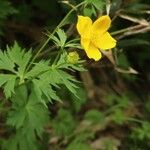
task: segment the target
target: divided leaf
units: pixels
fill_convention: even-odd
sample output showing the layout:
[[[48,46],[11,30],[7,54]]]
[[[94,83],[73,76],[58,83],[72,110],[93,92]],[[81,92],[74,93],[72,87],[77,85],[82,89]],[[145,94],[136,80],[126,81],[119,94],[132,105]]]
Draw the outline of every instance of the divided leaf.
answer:
[[[26,53],[24,49],[23,49],[15,42],[13,46],[14,47],[7,47],[7,54],[11,61],[11,63],[12,63],[18,68],[13,68],[18,71],[15,72],[19,72],[17,73],[20,78],[22,77],[20,76],[23,76],[25,72],[25,70],[32,56],[31,51],[31,50],[27,52]]]
[[[53,35],[48,35],[50,38],[51,36],[51,38],[56,45],[61,48],[64,48],[65,46],[66,40],[67,42],[67,37],[65,32],[61,29],[58,29],[57,32],[58,37]]]
[[[9,112],[7,120],[7,124],[13,126],[17,129],[24,127],[25,128],[31,129],[36,131],[39,136],[42,132],[43,128],[43,125],[47,122],[49,117],[47,107],[45,107],[42,103],[37,100],[37,97],[34,91],[33,90],[29,96],[28,95],[28,91],[26,86],[25,85],[21,85],[16,91],[16,93],[13,97],[13,103],[12,110]]]
[[[49,82],[50,81],[44,80],[43,81],[40,77],[40,79],[36,79],[32,80],[34,87],[34,89],[38,99],[44,104],[46,105],[45,100],[44,102],[42,98],[44,94],[45,97],[46,95],[47,100],[51,102],[51,99],[58,100],[60,100],[58,96],[57,97],[56,93],[52,88]]]
[[[4,87],[4,91],[6,98],[12,97],[11,96],[13,92],[14,94],[14,89],[16,80],[16,76],[12,74],[13,75],[9,74],[0,74],[0,87],[3,86]]]
[[[53,83],[54,82],[57,84],[62,84],[67,87],[69,91],[70,91],[75,95],[77,96],[76,89],[78,88],[75,84],[77,81],[70,75],[62,70],[57,68],[56,70],[56,68],[54,69],[52,68],[50,72],[50,79],[53,79]]]
[[[24,76],[26,69],[27,66],[32,56],[31,53],[31,51],[25,52],[25,50],[23,49],[15,42],[13,46],[11,47],[7,47],[7,50],[3,52],[1,50],[0,53],[0,70],[3,70],[8,71],[7,74],[0,74],[0,87],[3,86],[4,90],[4,91],[6,98],[8,98],[12,96],[12,93],[14,93],[14,89],[18,78],[19,78],[19,84],[24,82]]]
[[[58,112],[58,114],[56,118],[52,120],[52,125],[57,135],[68,135],[72,133],[74,128],[75,128],[75,122],[72,115],[71,116],[71,112],[63,109],[60,109]]]

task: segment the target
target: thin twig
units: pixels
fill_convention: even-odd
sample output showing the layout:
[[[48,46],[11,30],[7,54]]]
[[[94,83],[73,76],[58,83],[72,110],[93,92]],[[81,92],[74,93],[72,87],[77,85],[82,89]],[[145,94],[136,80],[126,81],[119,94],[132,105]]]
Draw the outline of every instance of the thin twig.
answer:
[[[133,27],[132,30],[130,30],[126,32],[125,32],[121,35],[118,37],[117,38],[117,39],[121,39],[127,36],[133,35],[141,33],[144,33],[150,31],[150,26],[146,26],[148,27],[143,27],[145,28],[141,27],[140,29],[136,30],[135,31]],[[141,26],[142,26],[142,25],[141,24]]]
[[[149,24],[147,20],[142,18],[143,19],[137,19],[137,18],[126,15],[122,14],[119,14],[118,16],[124,19],[137,23],[143,25],[148,26]]]

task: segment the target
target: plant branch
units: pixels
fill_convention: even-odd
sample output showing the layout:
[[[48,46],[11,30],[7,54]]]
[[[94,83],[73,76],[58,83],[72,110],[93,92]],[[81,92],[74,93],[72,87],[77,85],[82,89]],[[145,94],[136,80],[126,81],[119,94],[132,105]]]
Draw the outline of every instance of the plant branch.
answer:
[[[28,69],[30,68],[32,64],[38,56],[40,53],[46,46],[50,40],[53,35],[55,34],[58,29],[59,28],[63,26],[63,24],[70,14],[79,7],[83,5],[85,2],[82,2],[80,3],[70,10],[67,14],[57,26],[53,31],[51,34],[51,35],[45,42],[37,52],[33,58],[32,59],[26,70],[30,70]]]

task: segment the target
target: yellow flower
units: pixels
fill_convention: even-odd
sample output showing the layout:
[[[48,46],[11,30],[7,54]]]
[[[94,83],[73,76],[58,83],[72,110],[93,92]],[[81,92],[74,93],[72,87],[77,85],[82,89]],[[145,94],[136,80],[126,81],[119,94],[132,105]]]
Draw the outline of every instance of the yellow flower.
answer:
[[[102,16],[99,18],[93,23],[92,24],[92,20],[88,17],[80,16],[78,16],[77,29],[81,37],[81,44],[84,49],[86,53],[89,58],[93,58],[96,62],[97,61],[102,57],[100,50],[106,50],[112,48],[116,46],[116,40],[112,37],[111,36],[107,31],[109,29],[111,22],[111,20],[109,16],[105,15],[106,16]]]

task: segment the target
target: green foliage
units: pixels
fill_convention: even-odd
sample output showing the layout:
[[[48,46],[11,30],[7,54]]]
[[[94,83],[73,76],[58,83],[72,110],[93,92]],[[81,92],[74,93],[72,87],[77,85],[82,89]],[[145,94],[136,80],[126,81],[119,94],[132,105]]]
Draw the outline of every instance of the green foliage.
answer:
[[[118,109],[114,110],[114,111],[112,115],[112,119],[115,123],[119,124],[123,124],[126,120],[126,118],[124,113],[121,109]]]
[[[72,93],[70,98],[72,101],[72,103],[74,107],[75,111],[78,111],[76,112],[80,111],[80,110],[83,104],[84,105],[87,101],[87,97],[86,92],[84,88],[80,86],[77,87],[80,87],[76,90],[78,94],[78,97],[80,98],[78,98],[73,94]]]
[[[69,47],[73,48],[77,48],[82,49],[79,43],[77,43],[76,39],[68,41],[67,40],[67,36],[65,32],[61,29],[59,28],[56,33],[57,33],[56,37],[55,35],[51,35],[51,33],[49,36],[49,33],[46,35],[52,39],[56,46],[60,48],[61,50],[65,48],[71,48]]]
[[[76,89],[78,89],[77,82],[73,76],[70,75],[66,70],[72,71],[75,70],[84,70],[82,66],[83,61],[77,60],[77,62],[73,64],[67,60],[68,53],[64,52],[62,53],[59,58],[55,63],[51,64],[49,61],[41,60],[39,62],[32,64],[29,63],[32,57],[31,51],[26,52],[15,42],[12,47],[7,47],[7,50],[3,52],[0,52],[0,68],[3,73],[0,74],[0,85],[4,90],[6,98],[9,98],[12,104],[11,108],[8,113],[6,124],[14,128],[15,134],[13,132],[8,140],[3,142],[3,150],[12,149],[16,150],[18,146],[20,150],[24,147],[24,150],[31,149],[38,149],[37,144],[37,140],[36,136],[42,137],[43,129],[44,125],[49,121],[49,115],[47,106],[48,102],[52,102],[52,100],[61,100],[57,94],[55,89],[60,87],[60,84],[64,86],[77,97],[78,97]],[[56,133],[60,135],[61,134],[68,135],[73,129],[75,125],[74,119],[69,112],[63,110],[59,110],[57,119],[53,121],[53,128],[56,129]],[[59,33],[61,44],[64,45],[66,41],[62,41],[64,38],[62,30],[59,30],[58,35]],[[69,124],[68,128],[65,127]],[[65,118],[67,120],[62,120]],[[29,141],[30,137],[32,139]],[[63,48],[64,46],[60,47]]]
[[[67,150],[74,150],[79,149],[88,150],[92,150],[91,146],[85,142],[88,141],[90,138],[91,140],[94,136],[94,134],[89,132],[81,132],[81,133],[77,135],[71,143],[67,146]]]
[[[73,76],[69,75],[65,70],[84,70],[82,66],[82,61],[78,60],[75,64],[73,64],[67,61],[67,54],[65,51],[59,58],[56,63],[51,65],[49,61],[41,60],[40,62],[32,64],[31,69],[29,66],[29,62],[32,56],[31,51],[26,52],[15,42],[12,47],[7,47],[6,51],[0,53],[0,69],[6,72],[5,74],[3,73],[0,74],[0,86],[4,88],[4,91],[6,98],[9,98],[12,104],[10,111],[8,113],[7,124],[15,129],[16,133],[11,135],[9,139],[3,142],[3,150],[12,149],[16,150],[18,146],[20,150],[24,147],[24,150],[31,149],[38,149],[36,135],[41,138],[43,131],[44,125],[48,122],[49,118],[47,104],[48,102],[52,102],[52,100],[61,100],[57,94],[55,89],[62,85],[66,86],[67,89],[71,92],[77,97],[78,97],[76,89],[78,89],[77,83]],[[55,120],[53,124],[53,128],[56,129],[56,133],[60,135],[61,134],[68,135],[73,129],[75,125],[74,119],[72,117],[69,112],[61,110],[59,112],[58,119]],[[69,124],[68,128],[65,127]],[[65,118],[67,120],[62,120]],[[29,141],[30,137],[32,139]],[[62,122],[59,124],[58,122]]]
[[[83,13],[86,17],[87,16],[91,17],[92,15],[97,16],[97,12],[102,12],[103,9],[106,3],[104,0],[85,0],[86,3],[84,9],[83,8]]]
[[[58,29],[57,32],[58,38],[55,36],[53,36],[51,37],[56,45],[62,49],[65,47],[65,42],[66,44],[67,37],[64,31],[60,29]],[[51,35],[50,34],[50,36],[51,36]]]
[[[109,94],[107,97],[107,104],[110,106],[114,106],[112,105],[124,108],[127,108],[128,107],[130,102],[129,99],[130,99],[130,95],[126,94],[125,94],[121,96],[114,94]]]
[[[8,0],[4,0],[0,2],[0,35],[4,34],[3,33],[1,28],[4,26],[4,22],[7,18],[9,16],[15,13],[17,13],[17,11]]]
[[[105,5],[105,1],[103,0],[84,0],[88,3],[86,4],[90,4],[93,5],[96,9],[101,10]]]
[[[79,142],[79,143],[74,142],[72,143],[68,146],[66,150],[78,150],[76,149],[85,150],[92,150],[90,146],[88,144],[82,143]]]
[[[30,60],[32,55],[31,56],[31,51],[26,52],[15,42],[13,47],[7,47],[7,51],[2,52],[1,50],[0,55],[0,70],[4,70],[9,72],[6,74],[1,73],[0,76],[0,86],[3,86],[5,95],[7,99],[8,98],[11,97],[12,93],[14,93],[14,89],[16,84],[18,84],[18,80],[16,79],[19,79],[19,84],[23,83],[25,78],[24,77],[25,71],[28,64]]]
[[[143,10],[148,10],[150,7],[148,3],[147,4],[139,1],[140,2],[134,1],[130,3],[129,3],[128,7],[126,9],[127,12],[134,14],[138,14],[139,13],[140,15]]]
[[[56,134],[61,136],[62,135],[70,135],[75,127],[76,124],[72,115],[71,116],[71,112],[63,109],[60,109],[58,112],[58,114],[56,118],[52,120],[52,125],[56,133]]]
[[[25,79],[31,80],[34,86],[35,93],[37,94],[38,100],[39,98],[40,100],[43,95],[47,97],[47,99],[51,99],[59,100],[51,86],[53,85],[54,86],[58,87],[58,84],[64,84],[70,91],[76,95],[76,90],[74,89],[78,87],[72,82],[76,82],[76,80],[70,75],[64,71],[62,70],[65,69],[69,69],[69,67],[78,70],[83,70],[80,62],[74,65],[68,62],[66,62],[67,60],[67,54],[65,53],[61,56],[56,65],[50,66],[49,67],[49,62],[42,60],[38,63],[35,63],[31,70],[27,72],[26,70],[30,60],[32,56],[31,51],[26,52],[20,48],[18,44],[15,42],[14,46],[10,48],[8,46],[7,51],[8,52],[1,52],[0,55],[0,69],[2,70],[6,70],[12,73],[4,74],[0,74],[1,77],[0,82],[0,86],[4,86],[4,89],[6,97],[11,97],[11,93],[13,93],[15,85],[19,78],[19,84],[20,84],[24,83]]]
[[[7,16],[12,14],[17,12],[16,11],[12,6],[11,4],[8,0],[4,0],[2,2],[1,0],[0,11],[1,16],[0,14],[0,19],[6,19]]]
[[[118,44],[119,47],[126,47],[133,46],[131,47],[141,45],[145,45],[149,46],[150,44],[150,42],[146,40],[142,39],[137,39],[131,38],[133,39],[127,39],[121,40]]]
[[[125,54],[122,52],[122,54],[121,52],[117,58],[118,66],[125,68],[128,68],[130,65],[128,60]]]
[[[22,85],[17,88],[16,87],[15,93],[12,98],[11,100],[12,102],[12,107],[11,111],[9,111],[7,120],[6,124],[15,127],[17,133],[11,136],[10,137],[8,141],[5,141],[3,145],[4,149],[9,150],[11,149],[16,150],[19,144],[19,149],[24,150],[31,149],[31,148],[36,150],[37,148],[37,144],[36,137],[37,134],[40,138],[41,137],[43,130],[43,126],[48,122],[49,118],[49,114],[47,108],[41,103],[37,101],[37,98],[34,92],[32,91],[28,96],[28,88],[24,85]]]
[[[24,126],[35,129],[38,134],[39,136],[44,123],[45,124],[47,122],[48,118],[48,112],[46,107],[41,103],[37,101],[37,98],[34,92],[32,92],[29,96],[28,94],[28,90],[26,86],[24,85],[20,85],[16,90],[16,91],[11,100],[12,100],[13,104],[12,107],[12,111],[10,111],[8,115],[7,124],[13,126],[17,129],[22,127],[23,126]],[[27,123],[29,124],[26,124]]]
[[[142,127],[138,127],[133,130],[134,131],[132,136],[135,138],[135,137],[139,139],[139,140],[150,139],[150,123],[148,122],[143,122],[142,125]]]
[[[35,141],[36,138],[33,130],[23,129],[19,129],[16,133],[16,134],[11,136],[7,141],[3,141],[3,144],[2,149],[7,150],[15,150],[19,149],[22,150],[26,150],[30,149],[37,150],[39,146],[37,142],[38,141]]]
[[[99,122],[103,121],[104,117],[103,113],[99,112],[101,111],[93,110],[89,110],[91,111],[86,112],[85,116],[85,120],[88,120],[95,124],[97,123],[101,123]]]
[[[150,96],[149,96],[144,106],[145,106],[146,109],[149,113],[150,111]]]

